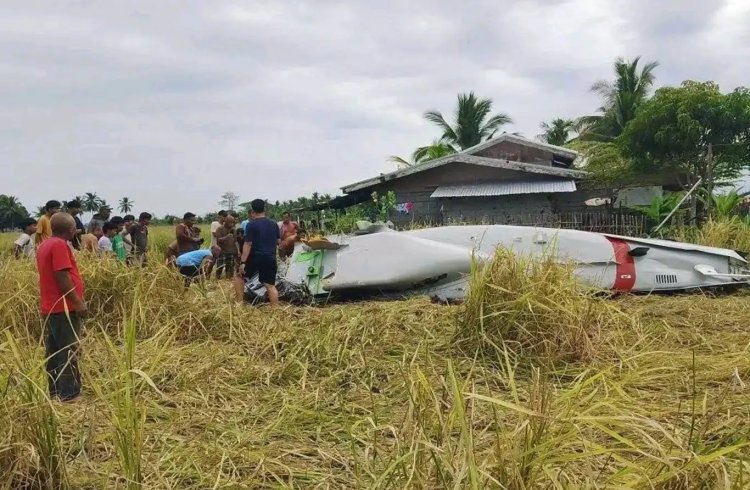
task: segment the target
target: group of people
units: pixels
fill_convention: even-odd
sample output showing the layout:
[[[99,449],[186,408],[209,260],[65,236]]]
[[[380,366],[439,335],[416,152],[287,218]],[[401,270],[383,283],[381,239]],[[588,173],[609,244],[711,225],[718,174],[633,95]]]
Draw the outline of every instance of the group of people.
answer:
[[[182,222],[175,227],[175,239],[167,248],[165,260],[169,264],[173,264],[185,278],[186,285],[209,276],[216,270],[216,278],[234,278],[237,287],[244,286],[244,279],[249,279],[257,275],[259,279],[267,288],[270,304],[275,305],[278,300],[275,284],[277,269],[277,258],[283,260],[292,254],[295,242],[299,240],[299,225],[291,219],[290,213],[284,213],[282,221],[277,223],[266,217],[265,201],[259,199],[252,201],[247,219],[237,224],[239,217],[238,213],[222,210],[217,214],[217,218],[210,226],[211,240],[209,248],[202,248],[205,242],[201,235],[200,229],[195,226],[195,214],[185,213]]]
[[[81,383],[77,362],[82,322],[87,313],[84,284],[77,267],[76,251],[110,255],[130,265],[146,265],[148,250],[148,229],[152,216],[144,211],[136,221],[134,216],[112,217],[110,207],[102,206],[85,228],[79,217],[81,206],[77,201],[68,202],[64,210],[60,202],[52,200],[45,204],[45,213],[37,220],[29,219],[22,223],[23,231],[15,243],[15,256],[34,258],[39,272],[40,310],[45,320],[47,367],[50,396],[67,402],[80,399]],[[246,220],[236,227],[237,213],[221,211],[211,227],[211,244],[209,248],[201,248],[205,241],[194,224],[195,214],[187,213],[175,229],[175,241],[168,247],[167,261],[177,267],[187,284],[210,275],[215,263],[218,277],[232,277],[239,299],[244,299],[245,281],[256,276],[266,288],[270,304],[274,306],[279,302],[276,288],[277,260],[289,257],[299,236],[299,227],[287,213],[279,224],[266,217],[265,200],[253,200]]]
[[[52,237],[51,219],[53,215],[63,212],[72,218],[75,225],[75,232],[68,245],[78,251],[114,256],[122,262],[144,264],[148,248],[148,226],[153,216],[146,212],[141,213],[137,221],[134,215],[118,216],[111,216],[111,207],[102,206],[85,227],[80,218],[81,203],[75,200],[69,201],[64,209],[59,201],[51,200],[44,205],[44,214],[37,220],[30,217],[21,223],[22,233],[16,241],[14,254],[16,258],[26,257],[34,258],[38,247],[46,240]]]

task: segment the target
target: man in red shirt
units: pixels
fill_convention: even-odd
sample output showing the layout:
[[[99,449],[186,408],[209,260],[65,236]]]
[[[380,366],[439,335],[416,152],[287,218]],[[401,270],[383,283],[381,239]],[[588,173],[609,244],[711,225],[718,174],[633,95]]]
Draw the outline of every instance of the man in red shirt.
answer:
[[[76,223],[71,215],[59,212],[51,216],[52,236],[41,244],[37,250],[37,264],[39,275],[41,312],[44,316],[47,331],[46,342],[47,368],[50,396],[66,401],[72,401],[80,396],[81,386],[80,375],[77,364],[77,357],[82,318],[86,313],[86,306],[84,302],[84,288],[71,247],[68,242],[76,235]]]

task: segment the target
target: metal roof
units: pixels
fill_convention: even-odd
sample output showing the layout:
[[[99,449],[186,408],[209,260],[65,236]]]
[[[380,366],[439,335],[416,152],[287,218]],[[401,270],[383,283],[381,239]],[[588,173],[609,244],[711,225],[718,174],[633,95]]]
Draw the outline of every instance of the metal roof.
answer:
[[[462,153],[458,153],[431,160],[427,162],[402,169],[342,187],[343,192],[349,193],[389,181],[430,169],[453,163],[465,163],[535,174],[540,174],[555,177],[579,179],[585,178],[588,173],[580,170],[555,167],[537,164],[482,157]]]
[[[437,188],[431,195],[432,198],[496,196],[539,193],[549,193],[572,192],[576,191],[576,185],[574,180],[550,180],[528,181],[509,181],[504,181],[486,182],[471,184],[444,185]]]
[[[341,188],[344,193],[349,193],[376,185],[384,182],[452,163],[466,163],[506,168],[522,172],[543,173],[553,176],[575,178],[585,178],[587,172],[576,169],[565,169],[530,163],[475,156],[477,152],[505,141],[511,142],[525,146],[541,149],[568,158],[577,158],[581,155],[575,151],[567,148],[529,140],[517,135],[504,133],[489,140],[447,156],[404,168],[350,184]],[[556,171],[569,172],[568,174],[554,172]]]

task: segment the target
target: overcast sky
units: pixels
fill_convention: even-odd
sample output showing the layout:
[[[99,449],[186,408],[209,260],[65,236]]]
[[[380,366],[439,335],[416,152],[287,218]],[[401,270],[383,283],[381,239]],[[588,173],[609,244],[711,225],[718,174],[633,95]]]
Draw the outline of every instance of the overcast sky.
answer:
[[[457,92],[473,90],[494,100],[495,109],[510,114],[515,122],[506,129],[534,137],[542,120],[593,113],[599,102],[587,89],[597,79],[610,77],[614,58],[639,56],[662,63],[656,72],[658,85],[677,84],[685,79],[715,80],[726,90],[750,83],[750,0],[607,1],[603,0],[541,1],[287,1],[251,2],[207,1],[64,1],[2,0],[0,12],[0,193],[17,195],[30,210],[51,198],[64,199],[92,190],[112,203],[126,195],[135,201],[137,210],[176,214],[216,210],[220,194],[230,189],[246,200],[258,197],[281,201],[316,191],[334,193],[342,186],[395,168],[385,160],[392,154],[408,156],[415,147],[429,142],[439,134],[421,116],[429,108],[451,113]]]

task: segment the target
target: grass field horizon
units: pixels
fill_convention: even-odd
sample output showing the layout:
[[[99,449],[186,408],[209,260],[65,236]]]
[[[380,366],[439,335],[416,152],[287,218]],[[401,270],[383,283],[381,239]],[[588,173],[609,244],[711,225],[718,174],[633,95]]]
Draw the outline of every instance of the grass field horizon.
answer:
[[[610,300],[578,289],[568,268],[549,262],[528,263],[500,252],[492,265],[474,274],[471,295],[463,305],[441,306],[424,299],[330,305],[319,307],[250,308],[233,302],[228,285],[214,281],[186,291],[176,273],[160,264],[159,247],[170,239],[166,228],[153,230],[154,259],[147,269],[127,268],[108,260],[80,258],[90,311],[83,343],[84,401],[69,406],[47,399],[35,268],[31,263],[0,256],[0,472],[0,488],[512,488],[747,488],[749,476],[750,340],[747,334],[750,296],[744,292],[728,295],[621,296]],[[685,236],[700,242],[743,243],[745,237],[723,223]]]

